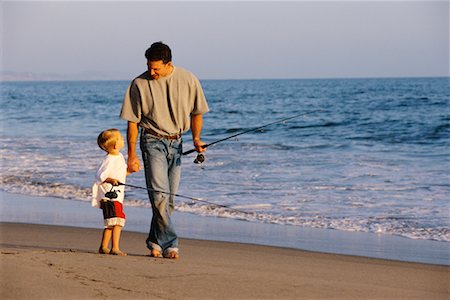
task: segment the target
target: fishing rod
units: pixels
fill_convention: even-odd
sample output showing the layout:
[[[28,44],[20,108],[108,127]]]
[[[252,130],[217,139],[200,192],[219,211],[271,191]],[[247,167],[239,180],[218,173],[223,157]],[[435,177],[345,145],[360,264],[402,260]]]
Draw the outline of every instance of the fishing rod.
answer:
[[[258,127],[243,131],[224,138],[218,140],[202,146],[202,148],[206,148],[213,145],[230,139],[244,134],[262,129],[271,125],[272,125],[288,121],[289,120],[294,119],[314,112],[318,112],[321,110],[316,110],[318,111],[307,112],[299,114],[280,120],[269,123]],[[199,153],[199,154],[194,162],[197,163],[201,163],[204,161],[204,157],[202,153]],[[182,155],[187,155],[196,151],[196,149],[192,149],[182,153]]]
[[[119,181],[118,185],[121,185],[139,189],[143,189],[148,191],[161,193],[178,197],[192,200],[193,201],[202,202],[219,207],[224,208],[238,212],[244,214],[251,214],[251,213],[243,211],[233,208],[229,206],[219,204],[208,201],[201,198],[187,196],[168,192],[161,191],[149,188],[128,184],[120,183]]]

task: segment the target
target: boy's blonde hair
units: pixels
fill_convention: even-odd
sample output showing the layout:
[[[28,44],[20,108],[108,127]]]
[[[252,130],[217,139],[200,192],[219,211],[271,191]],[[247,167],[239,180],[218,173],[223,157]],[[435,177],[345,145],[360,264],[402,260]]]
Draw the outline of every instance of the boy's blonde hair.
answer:
[[[120,134],[119,130],[115,128],[111,128],[103,131],[100,133],[97,139],[98,146],[103,150],[107,152],[114,146],[118,140],[118,134]]]

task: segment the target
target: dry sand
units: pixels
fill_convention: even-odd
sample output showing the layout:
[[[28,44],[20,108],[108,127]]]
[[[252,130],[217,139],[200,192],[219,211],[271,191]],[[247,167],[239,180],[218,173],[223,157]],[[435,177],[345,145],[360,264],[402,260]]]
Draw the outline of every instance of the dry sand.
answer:
[[[149,257],[145,244],[145,234],[123,231],[121,249],[129,253],[127,257],[96,254],[101,236],[101,229],[93,229],[27,224],[1,223],[1,299],[449,299],[449,275],[450,267],[308,252],[298,250],[233,243],[181,239],[180,244],[180,260],[174,260]]]

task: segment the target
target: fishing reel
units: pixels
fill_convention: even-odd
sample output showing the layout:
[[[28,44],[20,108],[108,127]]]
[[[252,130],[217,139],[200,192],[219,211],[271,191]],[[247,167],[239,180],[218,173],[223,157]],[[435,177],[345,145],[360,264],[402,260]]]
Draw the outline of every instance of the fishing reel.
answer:
[[[109,198],[110,200],[118,198],[118,196],[117,192],[121,192],[119,191],[117,191],[113,190],[114,186],[112,186],[110,191],[105,193],[105,197]]]
[[[195,164],[201,164],[205,161],[205,157],[203,153],[198,153],[197,156],[194,161]]]

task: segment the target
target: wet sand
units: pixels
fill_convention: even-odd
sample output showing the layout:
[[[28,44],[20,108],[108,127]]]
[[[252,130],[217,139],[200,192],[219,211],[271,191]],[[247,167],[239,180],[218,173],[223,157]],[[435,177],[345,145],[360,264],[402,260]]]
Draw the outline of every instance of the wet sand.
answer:
[[[146,235],[142,233],[123,231],[121,248],[130,255],[123,257],[97,254],[102,229],[96,229],[14,223],[1,223],[1,299],[110,299],[114,298],[129,299],[448,299],[449,275],[450,267],[340,255],[318,253],[299,250],[234,243],[180,239],[180,259],[176,260],[149,257],[144,243]]]

